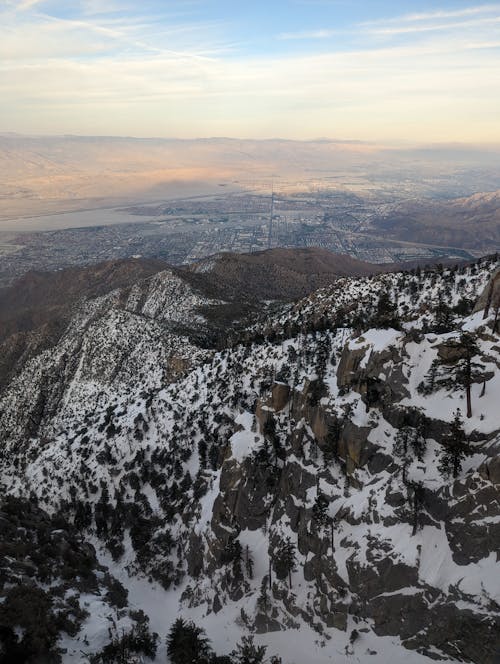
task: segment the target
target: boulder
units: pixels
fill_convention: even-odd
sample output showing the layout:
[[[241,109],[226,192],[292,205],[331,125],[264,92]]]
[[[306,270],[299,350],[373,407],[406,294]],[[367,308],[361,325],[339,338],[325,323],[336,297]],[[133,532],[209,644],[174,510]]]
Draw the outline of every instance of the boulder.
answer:
[[[288,402],[290,394],[290,388],[287,384],[281,383],[274,383],[272,390],[271,399],[269,404],[272,409],[276,412],[282,411]]]
[[[500,485],[500,456],[496,456],[482,464],[478,470],[479,473],[482,477],[495,485]]]

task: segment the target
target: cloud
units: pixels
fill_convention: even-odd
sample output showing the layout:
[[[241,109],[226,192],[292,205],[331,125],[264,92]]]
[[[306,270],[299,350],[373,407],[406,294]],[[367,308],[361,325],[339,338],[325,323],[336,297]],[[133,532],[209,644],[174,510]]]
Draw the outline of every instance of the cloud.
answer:
[[[8,61],[64,57],[87,58],[107,54],[118,58],[122,52],[128,56],[132,52],[139,56],[147,54],[168,55],[185,58],[189,60],[209,58],[227,51],[229,45],[212,38],[220,29],[218,22],[165,22],[165,16],[158,17],[135,15],[131,16],[76,13],[76,16],[60,16],[39,11],[27,14],[3,16],[5,25],[0,46],[0,57]],[[99,10],[100,2],[92,2],[92,12]]]
[[[297,32],[287,32],[278,34],[278,39],[283,40],[306,40],[327,39],[336,35],[341,32],[337,30],[327,29],[320,29],[316,30]]]
[[[19,13],[28,12],[34,8],[47,2],[47,0],[4,0],[2,3],[0,0],[0,12],[2,9],[2,4],[5,12],[5,10],[12,12],[21,12]]]
[[[459,10],[438,10],[434,11],[408,14],[396,17],[360,23],[363,26],[370,26],[382,23],[386,24],[406,22],[410,23],[440,19],[458,18],[500,12],[500,4],[487,4],[483,5],[467,7]]]
[[[469,132],[477,138],[493,130],[494,122],[482,120],[482,105],[488,104],[492,115],[499,110],[498,94],[491,82],[499,64],[498,59],[485,59],[478,50],[456,57],[457,44],[420,48],[382,49],[316,56],[264,59],[198,61],[195,65],[180,58],[163,56],[77,63],[65,60],[55,64],[49,61],[32,64],[20,63],[17,67],[2,71],[2,98],[17,98],[18,107],[36,106],[41,116],[45,113],[64,119],[64,129],[68,132],[67,119],[73,117],[92,132],[99,127],[123,125],[123,132],[132,133],[175,134],[202,133],[204,126],[209,134],[252,131],[276,135],[286,133],[297,136],[340,133],[344,136],[394,138],[404,131],[421,132],[423,138],[454,138],[459,125],[470,124]],[[140,124],[138,118],[148,118],[148,122]]]
[[[459,30],[468,30],[485,27],[493,27],[500,22],[500,4],[489,4],[448,11],[439,10],[430,12],[409,14],[373,21],[363,22],[354,27],[343,29],[324,28],[294,32],[285,32],[277,34],[279,40],[323,40],[339,35],[351,35],[362,34],[366,36],[393,36],[433,32],[447,32]],[[449,19],[460,19],[453,21]]]
[[[375,30],[397,30],[404,25],[401,19],[363,27],[359,40],[344,40],[341,51],[327,38],[345,32],[327,29],[282,34],[282,38],[320,40],[322,53],[306,52],[300,42],[289,52],[257,56],[231,50],[228,26],[220,22],[175,20],[153,21],[151,16],[108,14],[99,11],[105,4],[93,1],[86,15],[79,12],[66,19],[39,11],[7,17],[0,47],[0,127],[7,130],[79,133],[180,136],[221,135],[304,138],[331,135],[370,140],[393,140],[408,137],[424,140],[500,140],[500,58],[497,17],[489,28],[481,22],[486,18],[479,13],[463,18],[468,28],[418,31],[406,38],[406,33],[370,34]],[[405,27],[426,27],[437,20],[406,17]],[[444,25],[463,22],[440,16]],[[404,43],[396,36],[405,34]]]
[[[445,23],[439,22],[423,24],[415,22],[405,23],[398,25],[393,25],[377,28],[368,29],[367,32],[373,35],[395,35],[417,33],[434,32],[438,31],[443,32],[459,30],[468,30],[484,26],[490,27],[500,23],[500,17],[490,17],[478,19]]]

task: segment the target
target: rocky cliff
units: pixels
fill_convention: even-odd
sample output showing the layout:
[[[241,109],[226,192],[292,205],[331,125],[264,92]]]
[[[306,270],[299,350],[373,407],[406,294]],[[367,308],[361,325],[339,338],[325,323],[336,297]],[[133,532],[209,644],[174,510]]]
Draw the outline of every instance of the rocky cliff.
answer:
[[[345,279],[234,331],[223,351],[201,349],[189,329],[206,327],[200,312],[209,302],[176,274],[162,272],[132,287],[86,302],[75,314],[56,348],[30,361],[4,392],[0,406],[2,446],[0,480],[5,494],[37,502],[39,509],[81,530],[103,566],[129,590],[128,601],[149,616],[151,627],[163,637],[178,612],[204,626],[219,652],[228,652],[240,635],[250,633],[286,662],[396,661],[423,662],[438,659],[494,664],[500,647],[500,418],[498,413],[500,346],[493,305],[485,314],[485,297],[498,264],[493,258],[465,268]],[[64,661],[75,661],[106,643],[106,627],[82,618],[76,633],[59,632]],[[160,641],[156,661],[164,661],[164,641]],[[466,417],[467,389],[472,403],[471,417]],[[469,337],[475,346],[464,351]]]

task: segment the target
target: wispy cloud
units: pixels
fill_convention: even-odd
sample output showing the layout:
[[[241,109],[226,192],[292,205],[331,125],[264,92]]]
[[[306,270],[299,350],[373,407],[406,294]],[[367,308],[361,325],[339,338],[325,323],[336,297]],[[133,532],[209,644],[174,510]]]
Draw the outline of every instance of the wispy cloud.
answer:
[[[396,17],[364,22],[360,25],[369,26],[385,23],[384,24],[407,22],[409,23],[440,19],[445,19],[467,17],[477,15],[481,15],[500,12],[500,4],[483,4],[483,5],[467,7],[457,10],[439,10],[428,12],[407,14]]]
[[[338,35],[394,36],[405,34],[433,32],[444,32],[475,29],[484,26],[494,26],[500,22],[500,4],[488,4],[455,10],[439,10],[430,12],[407,14],[389,18],[362,22],[352,27],[340,29],[332,28],[320,28],[316,30],[308,30],[292,32],[282,32],[276,36],[281,40],[322,40],[331,38]]]
[[[342,32],[338,30],[328,29],[320,29],[316,30],[309,31],[291,32],[286,32],[277,34],[278,39],[283,40],[318,40],[327,39],[332,37]]]
[[[433,22],[423,23],[414,21],[410,22],[404,22],[397,25],[392,24],[384,27],[375,27],[366,29],[367,32],[374,35],[393,35],[432,32],[442,32],[460,30],[467,30],[484,26],[493,26],[500,23],[500,16],[490,16],[492,17],[443,23],[444,22]]]
[[[284,31],[279,37],[291,44],[281,44],[273,54],[243,53],[231,48],[236,38],[230,25],[204,15],[161,17],[136,12],[104,11],[117,6],[97,0],[77,4],[78,11],[55,15],[43,4],[22,11],[11,2],[1,19],[4,26],[0,48],[0,129],[26,131],[155,135],[217,135],[311,137],[321,134],[367,139],[420,138],[427,140],[457,140],[466,136],[471,140],[500,140],[500,47],[498,5],[484,5],[465,9],[396,16],[386,21],[300,31]],[[336,44],[336,35],[343,39],[342,48]]]
[[[153,54],[191,59],[205,59],[226,52],[228,45],[215,37],[221,26],[216,21],[206,22],[180,22],[182,12],[171,21],[168,15],[157,16],[127,15],[115,11],[122,5],[85,0],[78,5],[82,11],[76,12],[74,16],[62,16],[46,12],[42,6],[34,12],[24,13],[20,3],[9,3],[10,15],[3,15],[5,25],[0,47],[0,57],[9,61],[46,58],[73,57],[95,57],[108,54],[119,58],[120,53],[129,55],[133,52],[139,57],[146,54]],[[37,0],[25,0],[33,3]]]
[[[2,5],[7,9],[22,12],[30,10],[39,5],[43,5],[46,0],[4,0],[4,2],[0,2],[0,9],[2,9]]]

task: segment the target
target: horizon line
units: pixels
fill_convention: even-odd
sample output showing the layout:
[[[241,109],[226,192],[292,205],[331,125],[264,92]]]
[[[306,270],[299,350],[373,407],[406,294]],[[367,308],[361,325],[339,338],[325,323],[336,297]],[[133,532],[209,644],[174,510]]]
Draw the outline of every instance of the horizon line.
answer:
[[[444,141],[416,142],[409,139],[377,139],[367,140],[351,138],[341,138],[320,136],[315,138],[288,138],[276,136],[266,138],[262,137],[222,136],[213,135],[188,137],[176,136],[146,136],[119,134],[38,133],[40,132],[28,133],[13,131],[0,131],[0,138],[12,138],[17,137],[35,139],[93,139],[101,140],[105,139],[118,140],[147,141],[167,141],[190,142],[215,141],[266,142],[301,143],[305,144],[324,143],[351,145],[360,145],[378,147],[405,147],[432,148],[440,147],[481,148],[489,148],[494,151],[500,148],[500,142],[460,141]]]

